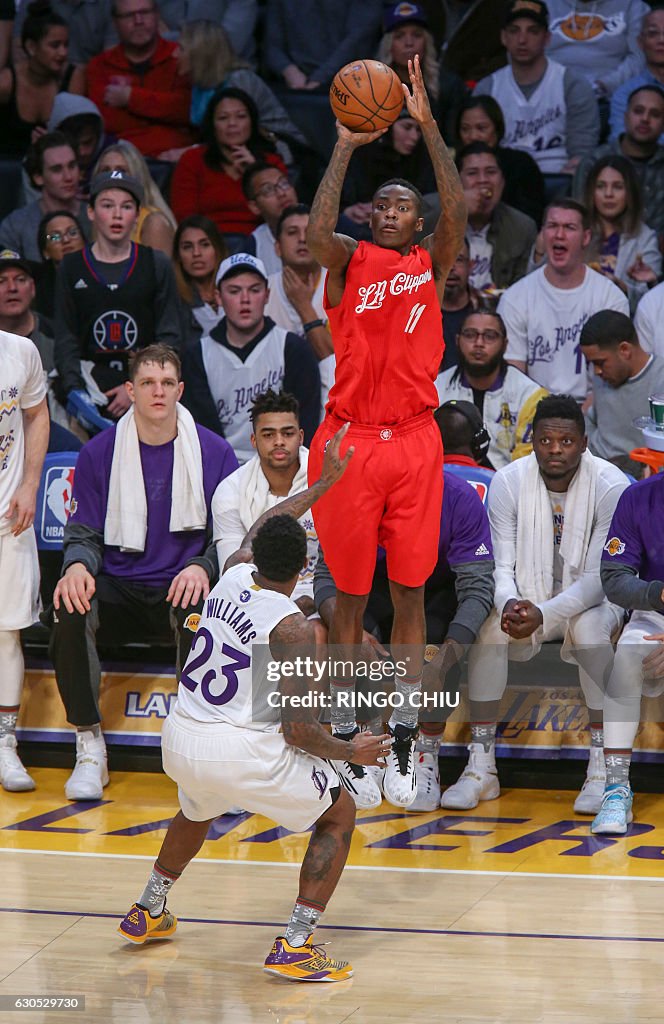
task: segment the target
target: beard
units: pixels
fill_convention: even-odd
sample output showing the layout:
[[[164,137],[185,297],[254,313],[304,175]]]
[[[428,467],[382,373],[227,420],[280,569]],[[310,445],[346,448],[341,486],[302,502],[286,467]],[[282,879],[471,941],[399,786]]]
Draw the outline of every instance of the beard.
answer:
[[[470,364],[465,358],[459,357],[459,364],[461,369],[474,378],[482,378],[491,376],[503,363],[503,353],[501,352],[482,364]]]

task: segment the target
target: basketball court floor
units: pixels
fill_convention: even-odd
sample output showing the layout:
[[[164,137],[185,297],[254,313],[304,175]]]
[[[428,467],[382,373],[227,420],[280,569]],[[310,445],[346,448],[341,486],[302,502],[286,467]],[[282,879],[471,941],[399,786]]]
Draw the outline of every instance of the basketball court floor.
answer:
[[[99,804],[68,803],[63,794],[66,770],[34,769],[38,788],[33,794],[0,794],[0,1020],[198,1024],[375,1024],[430,1021],[448,1024],[629,1024],[663,1021],[661,976],[664,953],[664,796],[646,794],[635,799],[636,821],[625,838],[590,837],[589,820],[572,814],[573,793],[508,790],[499,799],[464,814],[408,814],[386,806],[359,814],[348,867],[316,937],[332,943],[332,956],[352,961],[356,976],[343,984],[297,985],[263,974],[262,961],[290,913],[307,836],[289,834],[264,818],[248,815],[218,819],[200,855],[174,888],[168,903],[180,920],[173,939],[135,947],[121,941],[116,925],[140,893],[176,804],[174,785],[161,775],[115,772]],[[53,1010],[13,1009],[18,997],[85,999],[85,1008]]]

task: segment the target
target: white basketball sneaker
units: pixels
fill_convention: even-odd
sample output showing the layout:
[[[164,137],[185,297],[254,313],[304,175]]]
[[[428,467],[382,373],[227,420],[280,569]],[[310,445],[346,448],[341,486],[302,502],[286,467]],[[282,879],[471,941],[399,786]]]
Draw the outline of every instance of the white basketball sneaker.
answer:
[[[333,764],[339,776],[341,782],[351,795],[358,809],[371,809],[379,806],[382,801],[382,794],[376,778],[370,768],[346,761],[334,760]],[[356,726],[352,732],[346,733],[339,733],[333,730],[333,737],[350,742],[361,730]],[[375,771],[380,771],[377,765]]]
[[[586,778],[574,804],[574,812],[581,814],[598,814],[602,804],[606,783],[606,769],[603,748],[591,746],[589,756]]]
[[[0,784],[7,792],[27,792],[35,789],[35,783],[24,767],[16,751],[17,745],[15,736],[9,733],[0,737]]]
[[[416,782],[415,755],[415,741],[417,733],[417,728],[412,729],[401,724],[397,724],[394,729],[388,725],[388,729],[393,738],[392,748],[386,758],[386,767],[383,783],[383,792],[388,802],[397,807],[409,807],[415,799],[417,790]]]
[[[416,812],[427,812],[437,810],[440,805],[441,792],[438,762],[438,757],[430,753],[416,752],[416,779],[417,783],[415,800],[408,807],[409,811]]]
[[[480,801],[496,799],[500,794],[500,788],[495,761],[495,747],[487,753],[481,743],[470,743],[469,748],[469,761],[458,781],[443,792],[440,806],[447,809],[466,810],[475,808]]]
[[[68,800],[100,800],[103,795],[103,789],[109,782],[106,747],[103,736],[95,737],[91,731],[77,732],[76,741],[76,761],[74,769],[65,786],[65,794]]]

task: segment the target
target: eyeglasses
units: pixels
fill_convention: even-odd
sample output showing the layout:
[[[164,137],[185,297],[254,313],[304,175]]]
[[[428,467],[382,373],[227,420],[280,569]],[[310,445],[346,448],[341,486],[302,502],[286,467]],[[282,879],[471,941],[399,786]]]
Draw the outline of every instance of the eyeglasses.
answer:
[[[268,183],[263,186],[255,192],[255,196],[270,197],[274,195],[278,192],[286,192],[291,190],[292,186],[290,182],[286,177],[282,177],[272,184]]]
[[[494,342],[503,338],[502,334],[496,330],[490,329],[482,331],[472,328],[463,328],[460,333],[461,338],[466,341],[472,342],[476,341],[478,337],[482,337],[488,342]]]
[[[80,237],[80,231],[75,225],[63,232],[57,232],[47,233],[46,238],[49,242],[59,243],[68,239],[75,239]]]
[[[150,8],[144,8],[132,12],[120,13],[115,13],[114,16],[116,20],[135,20],[141,18],[148,18],[156,13],[156,7],[152,7]]]

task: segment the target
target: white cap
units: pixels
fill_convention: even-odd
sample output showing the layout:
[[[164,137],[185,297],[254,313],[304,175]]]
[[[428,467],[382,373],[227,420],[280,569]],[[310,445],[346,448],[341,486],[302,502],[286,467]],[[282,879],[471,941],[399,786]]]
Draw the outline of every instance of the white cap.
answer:
[[[245,270],[256,273],[264,279],[267,284],[268,276],[264,263],[258,258],[248,253],[240,252],[225,259],[219,266],[216,277],[216,284],[219,285],[222,280],[228,275],[230,271],[238,271]]]

